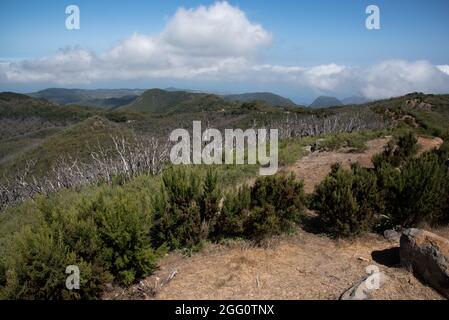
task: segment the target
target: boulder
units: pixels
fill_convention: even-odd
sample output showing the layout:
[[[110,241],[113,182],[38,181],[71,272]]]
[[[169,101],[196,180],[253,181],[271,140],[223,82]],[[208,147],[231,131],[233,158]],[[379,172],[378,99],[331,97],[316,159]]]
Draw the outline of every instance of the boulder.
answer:
[[[449,299],[449,240],[427,231],[412,228],[404,231],[400,240],[400,257],[402,265],[413,272],[416,276]]]

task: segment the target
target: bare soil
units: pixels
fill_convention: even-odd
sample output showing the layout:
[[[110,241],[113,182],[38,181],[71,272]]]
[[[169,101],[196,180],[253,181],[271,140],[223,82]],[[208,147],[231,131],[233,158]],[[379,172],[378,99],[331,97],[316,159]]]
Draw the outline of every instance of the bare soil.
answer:
[[[235,241],[224,244],[208,244],[199,252],[186,256],[179,252],[168,253],[160,262],[159,269],[151,276],[132,287],[127,289],[111,287],[104,293],[104,299],[290,299],[338,299],[345,291],[368,275],[366,270],[367,266],[376,266],[388,276],[388,282],[374,293],[373,299],[444,299],[441,295],[418,280],[409,272],[401,267],[399,261],[399,243],[389,241],[378,235],[372,234],[350,240],[335,240],[325,236],[299,229],[296,235],[284,236],[270,240],[266,247],[257,247],[246,241]],[[338,162],[348,167],[352,162],[357,162],[364,166],[371,166],[371,156],[382,151],[389,137],[369,141],[367,150],[363,153],[321,152],[313,153],[299,160],[293,165],[284,170],[294,172],[305,181],[306,192],[311,192],[314,186],[326,176],[332,164]],[[438,147],[443,142],[437,139],[419,138],[422,151]],[[443,236],[449,236],[449,228],[441,228],[433,231]]]

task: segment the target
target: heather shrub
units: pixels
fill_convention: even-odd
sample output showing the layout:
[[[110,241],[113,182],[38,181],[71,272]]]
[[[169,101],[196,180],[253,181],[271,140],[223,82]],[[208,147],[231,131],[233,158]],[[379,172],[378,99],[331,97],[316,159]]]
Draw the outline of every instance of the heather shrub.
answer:
[[[252,187],[244,186],[227,194],[224,201],[222,211],[218,219],[218,223],[216,229],[219,230],[217,237],[243,237],[259,241],[263,238],[269,236],[292,231],[295,225],[300,222],[304,211],[304,207],[305,197],[302,182],[296,181],[293,175],[288,176],[277,176],[259,177]]]
[[[172,249],[195,246],[208,237],[209,230],[213,230],[216,218],[218,214],[221,197],[221,193],[218,188],[216,175],[209,171],[203,179],[197,174],[181,168],[170,168],[165,171],[162,176],[162,183],[160,192],[154,199],[154,225],[152,229],[152,238],[154,246],[159,246],[165,244]]]
[[[404,227],[415,227],[422,223],[437,223],[447,211],[447,181],[448,177],[447,170],[444,165],[439,159],[435,152],[430,152],[423,155],[419,158],[414,158],[409,160],[401,167],[399,172],[393,176],[393,180],[388,189],[385,197],[386,203],[386,213],[390,215],[393,225]]]
[[[305,195],[302,181],[297,181],[293,174],[286,176],[270,176],[258,178],[251,190],[251,208],[260,207],[264,208],[268,205],[273,207],[278,218],[280,231],[287,232],[291,230],[297,222],[299,223],[304,212]]]
[[[417,153],[418,149],[417,139],[413,133],[409,132],[388,143],[385,148],[383,153],[373,156],[373,162],[375,166],[383,162],[389,163],[394,167],[398,167],[405,162],[411,158]]]
[[[217,222],[215,227],[214,238],[222,238],[243,237],[245,229],[245,223],[250,213],[251,201],[251,188],[246,185],[243,185],[236,190],[228,191],[224,197],[223,206],[221,212],[217,218]]]
[[[208,170],[204,179],[202,186],[202,195],[199,202],[200,210],[200,217],[202,224],[203,233],[203,237],[208,237],[208,235],[213,233],[218,217],[220,213],[220,202],[222,198],[222,193],[218,186],[218,181],[217,174],[212,171],[213,170]]]
[[[0,297],[6,299],[94,299],[101,294],[104,283],[109,280],[108,274],[99,266],[86,261],[73,252],[65,242],[63,233],[54,227],[44,224],[34,229],[25,228],[20,232],[15,234],[10,240],[7,255],[2,258],[4,277],[4,285],[0,290]],[[75,265],[79,267],[80,273],[80,290],[68,290],[64,284],[68,275],[65,271],[68,265]]]
[[[344,237],[362,233],[371,229],[376,208],[377,194],[376,179],[374,174],[355,165],[349,170],[345,170],[338,164],[333,166],[329,175],[316,188],[312,200],[312,206],[317,212],[323,224],[324,229],[331,234]]]
[[[112,274],[117,281],[125,285],[129,285],[137,279],[150,274],[155,269],[158,252],[152,248],[149,233],[151,226],[151,214],[150,209],[145,202],[143,203],[133,195],[127,193],[122,189],[118,188],[110,191],[100,193],[97,198],[81,211],[81,218],[89,220],[91,217],[96,227],[100,245],[97,255],[101,261],[102,265]],[[78,232],[87,234],[86,230],[81,223]],[[86,254],[88,254],[96,251],[92,250]],[[91,255],[89,259],[95,259]],[[89,239],[84,239],[84,241],[89,241]],[[82,240],[83,236],[78,238]]]

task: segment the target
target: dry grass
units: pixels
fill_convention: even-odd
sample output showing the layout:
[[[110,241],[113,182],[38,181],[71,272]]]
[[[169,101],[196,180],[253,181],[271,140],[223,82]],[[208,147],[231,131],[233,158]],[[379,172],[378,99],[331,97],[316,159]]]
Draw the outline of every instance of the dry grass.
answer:
[[[126,299],[145,298],[168,299],[217,299],[222,300],[245,299],[338,299],[343,292],[366,276],[366,266],[375,265],[389,277],[389,281],[374,295],[374,299],[443,299],[440,295],[414,278],[411,274],[397,265],[394,248],[398,248],[398,243],[391,243],[376,235],[369,235],[352,240],[335,240],[300,230],[297,235],[273,239],[267,248],[255,247],[244,241],[227,244],[209,244],[200,252],[188,257],[172,252],[161,260],[159,270],[144,282],[150,285],[147,294],[140,294],[146,289],[134,288],[121,292],[113,289],[105,298]],[[158,284],[172,274],[175,269],[178,273],[169,283],[161,288]]]

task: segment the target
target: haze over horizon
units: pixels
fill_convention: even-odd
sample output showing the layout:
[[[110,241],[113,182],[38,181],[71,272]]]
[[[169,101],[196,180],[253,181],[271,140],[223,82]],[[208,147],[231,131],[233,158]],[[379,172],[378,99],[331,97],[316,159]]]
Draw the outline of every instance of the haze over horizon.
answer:
[[[449,44],[447,40],[449,2],[442,0],[402,2],[398,0],[360,1],[355,4],[351,1],[287,1],[264,3],[257,1],[171,1],[157,2],[135,1],[130,5],[123,2],[95,2],[83,0],[74,2],[80,9],[81,30],[67,30],[65,26],[67,3],[50,1],[32,2],[0,0],[0,91],[30,92],[50,87],[79,88],[162,88],[173,87],[205,91],[236,93],[269,91],[291,98],[296,102],[311,102],[316,96],[323,95],[339,97],[358,96],[375,99],[401,95],[414,91],[429,93],[449,93]],[[369,30],[365,27],[366,7],[375,3],[380,9],[381,30]]]

